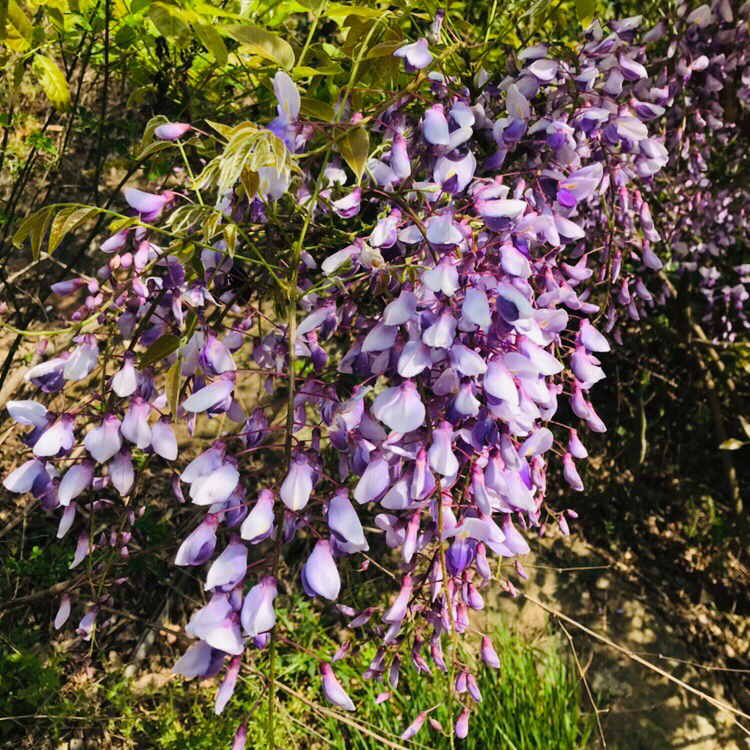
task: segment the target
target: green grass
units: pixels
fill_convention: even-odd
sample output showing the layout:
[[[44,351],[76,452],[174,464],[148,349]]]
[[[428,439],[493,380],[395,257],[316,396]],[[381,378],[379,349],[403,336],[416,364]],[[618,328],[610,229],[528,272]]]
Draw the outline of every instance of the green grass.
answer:
[[[38,715],[36,721],[0,721],[0,740],[22,737],[31,725],[40,750],[74,736],[84,736],[99,747],[124,747],[200,750],[228,747],[237,725],[248,719],[248,750],[267,746],[267,703],[261,678],[243,673],[233,699],[219,718],[213,714],[213,700],[218,682],[199,683],[174,678],[162,686],[136,690],[121,666],[102,667],[88,679],[72,676],[74,656],[55,655],[47,659],[37,651],[41,636],[17,630],[4,637],[0,655],[3,688],[0,692],[0,714],[4,717]],[[569,750],[584,748],[592,729],[592,718],[581,711],[579,682],[566,660],[555,650],[552,638],[542,651],[506,628],[499,628],[493,640],[502,665],[499,671],[481,667],[478,679],[484,702],[473,706],[468,739],[456,742],[456,748],[527,750],[546,748]],[[401,666],[399,686],[387,703],[375,706],[374,697],[384,689],[383,684],[360,679],[361,671],[374,654],[375,646],[369,643],[355,655],[336,664],[335,671],[358,705],[352,719],[395,741],[419,711],[438,705],[430,714],[448,730],[452,723],[446,702],[447,676],[435,670],[432,676],[418,676],[407,658]],[[276,709],[276,742],[284,748],[335,748],[339,750],[367,750],[383,747],[380,742],[311,709],[303,702],[278,689]],[[326,705],[321,693],[317,661],[306,654],[283,648],[277,673],[281,682],[317,705]],[[338,648],[325,631],[311,602],[301,599],[279,619],[293,626],[298,642],[324,656]],[[448,738],[425,725],[408,746],[439,749],[450,747]],[[453,722],[460,711],[460,704],[453,705]]]

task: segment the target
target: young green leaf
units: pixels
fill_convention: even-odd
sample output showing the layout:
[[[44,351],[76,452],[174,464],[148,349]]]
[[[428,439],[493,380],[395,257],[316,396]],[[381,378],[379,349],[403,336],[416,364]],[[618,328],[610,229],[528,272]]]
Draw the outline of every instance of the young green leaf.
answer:
[[[295,57],[292,47],[285,41],[279,37],[263,29],[247,25],[231,26],[227,28],[228,33],[236,40],[249,48],[252,52],[276,63],[288,70],[294,66]]]
[[[347,130],[337,142],[338,149],[342,157],[354,172],[358,181],[361,177],[369,152],[369,136],[367,131],[362,127],[358,127]]]
[[[71,96],[67,80],[55,62],[50,58],[44,55],[36,54],[33,59],[32,66],[32,72],[49,100],[58,111],[67,111],[71,103]]]
[[[595,4],[594,0],[575,0],[575,5],[577,14],[582,27],[585,28],[589,26],[593,19],[595,8]]]
[[[147,367],[164,359],[179,348],[180,344],[180,338],[171,334],[164,334],[151,344],[146,351],[140,358],[139,365],[142,368]]]
[[[165,392],[167,399],[167,403],[172,414],[176,416],[178,407],[181,387],[181,356],[177,360],[169,369],[166,376]]]
[[[218,65],[222,66],[226,65],[228,58],[228,52],[224,41],[214,27],[208,24],[200,23],[194,23],[193,27],[202,44],[204,45]]]
[[[172,41],[180,48],[185,46],[189,43],[191,35],[189,26],[185,20],[181,11],[178,7],[160,2],[152,2],[148,8],[147,15],[154,24],[162,36]]]
[[[60,211],[53,220],[50,232],[48,251],[51,256],[64,237],[75,229],[88,219],[97,213],[98,209],[94,207],[69,207]]]

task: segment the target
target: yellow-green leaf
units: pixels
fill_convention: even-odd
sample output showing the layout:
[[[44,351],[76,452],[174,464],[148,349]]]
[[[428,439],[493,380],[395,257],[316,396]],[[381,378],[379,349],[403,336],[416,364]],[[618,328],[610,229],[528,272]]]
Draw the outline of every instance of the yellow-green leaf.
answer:
[[[227,246],[227,251],[232,258],[235,254],[237,238],[237,224],[227,224],[222,229],[222,234]]]
[[[346,162],[354,172],[358,180],[360,179],[369,153],[369,136],[367,131],[362,127],[358,127],[347,130],[337,142],[339,152]]]
[[[180,344],[180,338],[171,334],[164,334],[151,344],[146,351],[140,358],[139,366],[143,368],[147,367],[164,359],[179,348]]]
[[[173,415],[177,415],[181,385],[181,356],[177,360],[169,369],[166,376],[165,393],[170,411]]]
[[[295,57],[292,47],[285,41],[278,36],[263,29],[247,25],[227,27],[227,31],[235,40],[248,47],[252,52],[276,63],[289,71],[294,65]]]
[[[33,35],[33,30],[32,25],[23,11],[14,0],[8,0],[6,7],[7,20],[15,30],[26,47],[30,46]],[[4,36],[7,32],[5,22],[3,25]]]
[[[165,38],[172,40],[178,47],[182,47],[186,46],[190,39],[190,29],[182,14],[181,10],[175,6],[160,2],[152,2],[148,8],[147,14],[158,30]]]
[[[207,49],[218,65],[222,66],[226,65],[228,58],[228,52],[224,41],[214,27],[208,24],[200,23],[194,23],[193,26],[201,42]]]
[[[577,14],[582,27],[585,28],[589,26],[593,19],[595,8],[595,0],[575,0],[575,5]]]
[[[48,251],[51,256],[64,237],[69,233],[73,231],[85,221],[89,218],[97,213],[97,209],[92,207],[70,207],[62,210],[54,217],[50,231]]]
[[[37,54],[33,57],[32,72],[42,88],[47,98],[55,108],[61,111],[66,111],[70,108],[71,96],[67,80],[54,61],[45,55]]]
[[[747,444],[746,443],[735,438],[730,438],[721,443],[719,447],[720,450],[726,450],[730,451],[737,450]]]
[[[301,97],[301,113],[308,117],[310,117],[327,122],[333,122],[335,115],[333,108],[330,104],[311,98]]]
[[[14,246],[20,248],[24,240],[31,234],[31,247],[34,260],[38,260],[41,243],[45,234],[51,218],[52,212],[52,207],[46,207],[24,218],[19,225],[12,239]]]

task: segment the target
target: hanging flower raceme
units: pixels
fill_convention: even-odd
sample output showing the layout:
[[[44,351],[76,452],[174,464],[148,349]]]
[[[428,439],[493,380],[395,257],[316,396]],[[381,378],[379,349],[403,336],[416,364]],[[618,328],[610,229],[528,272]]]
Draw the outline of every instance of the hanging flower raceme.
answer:
[[[185,632],[195,640],[173,667],[179,675],[206,678],[224,672],[214,708],[220,714],[231,697],[247,649],[265,650],[277,630],[277,601],[295,587],[347,618],[356,644],[373,641],[378,649],[363,677],[395,684],[406,657],[419,672],[450,671],[442,645],[456,633],[474,641],[483,663],[497,669],[502,661],[470,615],[484,606],[482,589],[492,579],[493,559],[512,558],[521,579],[528,538],[555,523],[564,535],[575,513],[550,510],[549,484],[585,489],[577,464],[588,456],[578,432],[607,430],[592,403],[621,320],[643,317],[663,296],[652,279],[663,266],[661,236],[675,236],[681,274],[703,269],[703,295],[714,319],[736,307],[736,325],[745,325],[747,265],[732,268],[734,284],[721,286],[722,249],[747,222],[746,197],[705,189],[680,194],[673,212],[654,217],[648,200],[679,153],[703,187],[705,160],[682,146],[673,125],[684,120],[687,96],[701,96],[704,124],[728,144],[716,87],[746,64],[747,32],[725,18],[719,2],[692,20],[675,46],[677,64],[649,63],[647,53],[663,28],[639,36],[637,20],[589,27],[577,55],[556,59],[545,44],[520,51],[503,74],[483,73],[471,89],[427,69],[436,57],[425,38],[396,49],[418,95],[395,96],[377,118],[365,120],[342,102],[336,123],[367,131],[372,153],[358,182],[348,176],[349,153],[341,141],[338,156],[321,163],[326,147],[304,152],[318,131],[304,120],[301,93],[284,71],[273,77],[278,116],[264,129],[245,123],[228,138],[250,137],[273,155],[219,186],[231,163],[211,162],[199,179],[203,199],[188,207],[176,190],[156,193],[127,188],[124,197],[135,218],[114,227],[96,280],[75,279],[56,286],[59,294],[88,294],[70,321],[98,321],[99,331],[85,327],[67,349],[28,370],[24,381],[41,396],[7,403],[29,451],[2,484],[13,493],[31,492],[45,512],[59,514],[58,537],[73,531],[72,568],[116,549],[122,565],[144,508],[136,509],[146,472],[168,470],[180,512],[191,515],[174,561],[202,575],[208,602],[192,615]],[[354,611],[349,579],[373,562],[394,576],[391,600]],[[452,729],[460,739],[469,732],[471,702],[482,702],[473,665],[454,662],[454,693],[464,697]],[[340,709],[355,708],[328,661],[321,664],[323,696]],[[209,422],[215,442],[188,462],[181,427],[198,437]],[[88,529],[125,507],[112,541],[91,538]],[[165,145],[186,135],[191,125],[163,122],[153,132]],[[310,240],[302,247],[280,249],[302,213]],[[190,252],[160,245],[159,222],[190,243]],[[91,638],[101,602],[82,615],[78,631]],[[287,317],[272,319],[266,290],[272,288]],[[420,712],[405,729],[403,739],[416,735],[428,716]],[[690,236],[711,234],[703,226],[715,227],[715,241],[699,249]],[[72,606],[65,598],[54,623],[61,628]],[[721,63],[722,47],[734,45],[731,68]],[[284,573],[291,553],[299,561],[294,579]],[[442,16],[437,16],[428,38],[440,41]],[[75,407],[54,398],[78,393]],[[744,80],[737,97],[750,99]],[[245,744],[241,726],[234,744]]]

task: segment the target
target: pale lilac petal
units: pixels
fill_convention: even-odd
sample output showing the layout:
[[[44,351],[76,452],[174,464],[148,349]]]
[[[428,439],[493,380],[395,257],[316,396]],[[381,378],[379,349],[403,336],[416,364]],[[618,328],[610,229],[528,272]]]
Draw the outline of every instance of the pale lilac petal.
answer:
[[[241,538],[247,540],[252,544],[256,544],[270,536],[274,526],[273,494],[268,490],[263,489],[260,493],[257,501],[243,522],[240,531]]]
[[[417,308],[417,299],[414,293],[407,291],[402,291],[398,297],[387,305],[383,312],[382,319],[384,324],[388,326],[397,326],[408,322],[413,318]]]
[[[448,145],[449,141],[449,127],[442,106],[438,104],[433,106],[425,111],[422,127],[422,134],[425,141],[430,144],[435,145]]]
[[[59,608],[54,619],[54,626],[56,630],[59,630],[69,618],[71,611],[71,603],[70,598],[66,592],[62,595]]]
[[[451,259],[447,257],[442,258],[436,267],[427,270],[422,273],[422,281],[430,290],[436,293],[441,292],[447,296],[451,296],[455,293],[459,286],[458,273],[457,269]],[[430,234],[428,230],[428,239]]]
[[[112,484],[121,496],[126,496],[130,491],[133,485],[135,477],[135,473],[131,457],[130,450],[126,448],[118,453],[108,464],[108,470],[110,478]]]
[[[17,401],[9,400],[5,406],[9,414],[17,423],[25,425],[32,425],[36,427],[47,427],[47,408],[33,400],[27,400]]]
[[[280,489],[280,496],[285,505],[291,510],[298,511],[302,509],[307,505],[313,488],[312,469],[304,455],[298,454],[291,463],[289,471]]]
[[[86,532],[82,532],[79,536],[73,559],[68,569],[74,569],[90,554],[91,548],[89,534]]]
[[[372,352],[379,352],[393,347],[398,329],[397,327],[382,324],[378,324],[369,332],[362,343],[361,350],[363,353]]]
[[[297,120],[299,116],[301,104],[301,99],[300,94],[296,86],[288,74],[280,70],[275,75],[273,81],[274,92],[278,103],[277,110],[280,116],[288,118],[292,122]]]
[[[179,566],[200,565],[207,561],[213,554],[216,544],[216,531],[218,524],[217,516],[209,515],[180,545],[175,558],[175,564]]]
[[[178,445],[168,417],[162,417],[159,421],[155,423],[151,429],[151,446],[156,454],[170,461],[176,460],[178,453]]]
[[[389,467],[387,462],[381,456],[377,456],[370,461],[358,482],[354,490],[354,497],[357,502],[361,504],[373,501],[383,493],[387,488],[389,484]]]
[[[235,656],[231,660],[216,696],[214,711],[216,715],[220,715],[234,692],[235,687],[240,668],[240,660],[239,656]]]
[[[436,321],[423,332],[422,337],[422,341],[429,346],[435,348],[447,349],[451,346],[455,338],[455,333],[457,326],[457,321],[446,307],[439,315]]]
[[[239,623],[239,619],[235,613],[232,613],[219,624],[210,630],[206,635],[205,639],[212,647],[233,655],[239,655],[243,653],[244,649]]]
[[[321,596],[334,601],[338,596],[341,584],[340,577],[330,550],[330,544],[328,540],[319,540],[302,569],[303,585],[309,596]]]
[[[114,415],[110,414],[105,417],[103,423],[98,427],[90,431],[85,437],[83,442],[84,446],[92,457],[99,463],[105,463],[111,459],[120,449],[122,444],[122,439],[120,435],[120,420]]]
[[[154,135],[157,139],[165,141],[176,141],[191,129],[190,124],[184,123],[166,123],[155,128]]]
[[[455,343],[450,350],[450,360],[453,367],[467,377],[472,377],[484,374],[487,370],[487,365],[479,354],[460,343]]]
[[[73,381],[80,381],[89,375],[95,367],[98,355],[98,346],[95,338],[90,335],[84,335],[82,343],[74,349],[70,356],[65,363],[63,370],[63,375],[66,380]]]
[[[150,411],[150,405],[141,396],[137,396],[132,399],[129,408],[120,425],[121,434],[128,440],[136,445],[139,449],[143,450],[150,446],[151,440],[151,428],[147,422]]]
[[[56,456],[60,453],[67,453],[72,449],[74,442],[73,427],[74,423],[73,419],[70,415],[64,414],[59,420],[45,430],[34,445],[33,452],[35,456],[42,457]]]
[[[189,648],[172,667],[172,673],[180,675],[190,678],[202,675],[207,672],[211,663],[213,650],[209,644],[201,640]]]
[[[192,483],[190,490],[190,497],[193,503],[200,505],[208,505],[226,501],[235,489],[239,480],[239,473],[234,465],[226,464],[202,476]]]
[[[324,662],[321,667],[323,676],[322,687],[324,695],[328,701],[340,708],[351,711],[355,711],[355,706],[335,676],[330,665]]]
[[[452,449],[453,429],[451,424],[443,420],[433,432],[432,441],[427,457],[430,468],[434,471],[444,476],[454,476],[458,471],[459,467],[459,463]]]
[[[125,188],[123,192],[126,201],[137,213],[150,214],[160,212],[168,201],[168,197],[163,195],[157,195],[139,190],[134,188]]]
[[[68,506],[64,507],[63,513],[61,515],[56,535],[59,540],[65,537],[72,526],[77,510],[77,506],[75,502],[71,502]]]
[[[327,517],[328,527],[335,533],[348,543],[358,547],[363,551],[368,548],[363,529],[356,510],[348,498],[346,490],[341,490],[334,495],[330,502]]]
[[[113,376],[112,383],[112,389],[119,397],[127,397],[132,395],[136,390],[139,384],[140,378],[138,373],[134,365],[135,356],[130,353],[130,357],[126,352],[122,368]]]
[[[37,459],[31,459],[18,467],[3,480],[3,485],[8,491],[21,494],[30,491],[35,481],[41,474],[45,472],[45,467],[43,462]]]
[[[94,464],[90,461],[86,460],[69,468],[62,478],[57,492],[58,500],[62,506],[66,506],[88,488],[93,480],[94,470]]]
[[[272,576],[266,576],[259,583],[252,587],[245,598],[242,609],[241,618],[244,631],[248,636],[253,637],[270,631],[275,623],[275,612],[273,603],[277,595],[277,588],[275,580]]]
[[[185,411],[198,413],[203,412],[215,406],[224,400],[233,393],[234,387],[234,383],[230,380],[220,379],[193,393],[181,404]]]
[[[402,434],[413,431],[421,426],[424,422],[426,411],[424,406],[419,397],[416,386],[412,381],[407,380],[399,386],[389,388],[382,392],[374,401],[372,407],[372,414],[392,430]]]
[[[247,570],[247,548],[235,537],[209,568],[204,585],[205,590],[221,587],[227,589],[233,587],[244,578]]]
[[[410,378],[417,375],[427,368],[432,366],[432,360],[430,352],[430,348],[420,341],[407,341],[399,357],[397,368],[400,375],[405,378]]]
[[[462,315],[465,320],[474,325],[479,326],[481,330],[485,330],[491,325],[491,318],[488,299],[484,290],[476,287],[469,287],[466,291],[462,307]]]
[[[191,484],[200,477],[211,472],[222,465],[223,454],[216,448],[210,448],[192,460],[181,474],[182,481]]]

